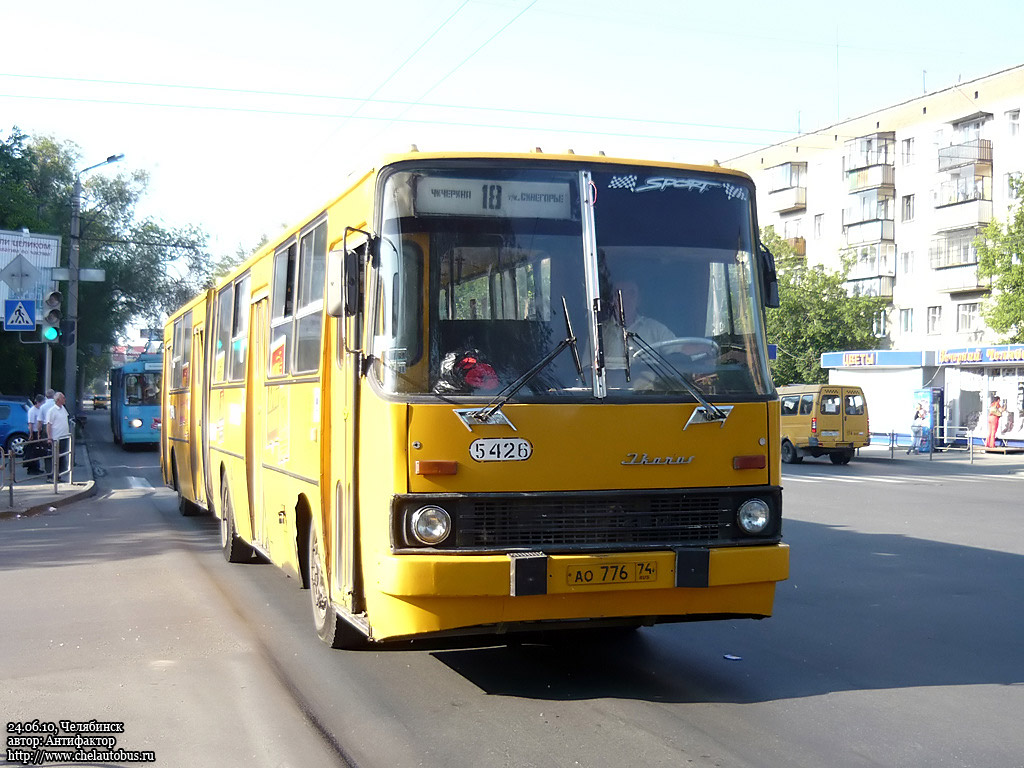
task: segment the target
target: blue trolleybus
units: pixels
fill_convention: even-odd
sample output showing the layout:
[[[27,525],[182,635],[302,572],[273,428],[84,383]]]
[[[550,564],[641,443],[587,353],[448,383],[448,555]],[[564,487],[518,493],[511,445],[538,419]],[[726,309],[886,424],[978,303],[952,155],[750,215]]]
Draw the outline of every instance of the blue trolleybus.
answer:
[[[114,442],[125,447],[131,444],[159,444],[161,429],[162,352],[143,352],[137,359],[110,370],[110,405],[111,425]]]

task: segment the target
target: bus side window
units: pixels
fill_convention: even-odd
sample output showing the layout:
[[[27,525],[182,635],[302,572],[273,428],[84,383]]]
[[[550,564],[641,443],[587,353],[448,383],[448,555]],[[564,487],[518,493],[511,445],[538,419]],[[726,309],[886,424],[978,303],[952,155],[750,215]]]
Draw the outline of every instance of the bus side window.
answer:
[[[283,376],[288,372],[292,349],[293,302],[297,247],[294,242],[275,254],[272,292],[271,321],[271,337],[269,350],[268,371],[269,376]]]
[[[798,402],[799,398],[794,395],[792,396],[786,396],[782,398],[781,402],[782,416],[797,415]]]
[[[800,404],[800,415],[809,415],[813,413],[813,394],[806,394],[801,397]]]
[[[321,222],[316,228],[302,236],[300,246],[297,299],[295,311],[296,319],[296,346],[294,372],[314,372],[319,366],[323,320],[323,307],[327,246],[327,222]]]

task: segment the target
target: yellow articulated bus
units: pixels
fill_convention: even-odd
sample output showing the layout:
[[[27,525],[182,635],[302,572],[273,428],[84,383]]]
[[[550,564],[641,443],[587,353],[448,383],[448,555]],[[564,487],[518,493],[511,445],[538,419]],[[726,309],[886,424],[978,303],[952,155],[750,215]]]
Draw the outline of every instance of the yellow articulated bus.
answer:
[[[569,155],[412,153],[388,158],[303,223],[268,245],[170,318],[166,328],[162,469],[185,514],[205,509],[220,518],[224,553],[231,562],[262,554],[309,588],[316,631],[335,648],[402,639],[590,627],[634,627],[658,622],[770,616],[776,583],[788,577],[788,546],[781,541],[779,402],[767,368],[763,307],[778,302],[774,263],[759,241],[751,179],[725,169]]]

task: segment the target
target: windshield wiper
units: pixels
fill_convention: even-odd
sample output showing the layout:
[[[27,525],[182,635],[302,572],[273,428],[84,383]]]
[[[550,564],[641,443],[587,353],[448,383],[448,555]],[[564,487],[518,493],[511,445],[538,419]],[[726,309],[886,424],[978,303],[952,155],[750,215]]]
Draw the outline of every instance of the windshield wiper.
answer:
[[[647,365],[658,375],[668,379],[675,378],[700,404],[704,409],[709,421],[725,421],[729,414],[706,399],[692,378],[688,375],[678,370],[668,359],[636,333],[624,330],[624,335],[627,340],[632,339],[640,349],[643,355],[649,358]],[[627,362],[629,355],[629,349],[627,344],[626,349]]]
[[[471,415],[474,420],[481,423],[488,423],[495,414],[524,386],[557,357],[567,347],[572,350],[574,364],[581,382],[586,386],[586,382],[575,336],[573,331],[565,297],[563,295],[562,302],[567,335],[556,347],[525,373],[500,391],[489,403]]]

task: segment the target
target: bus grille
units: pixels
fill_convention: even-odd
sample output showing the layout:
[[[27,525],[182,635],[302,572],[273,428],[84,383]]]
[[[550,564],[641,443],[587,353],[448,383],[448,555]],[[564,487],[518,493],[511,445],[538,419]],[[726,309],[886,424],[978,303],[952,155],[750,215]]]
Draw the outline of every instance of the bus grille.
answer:
[[[731,498],[715,495],[661,495],[652,497],[588,498],[557,499],[515,498],[461,500],[456,515],[457,546],[497,548],[514,547],[565,547],[621,545],[625,546],[689,544],[706,541],[717,541],[728,535],[733,516]]]

